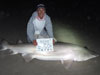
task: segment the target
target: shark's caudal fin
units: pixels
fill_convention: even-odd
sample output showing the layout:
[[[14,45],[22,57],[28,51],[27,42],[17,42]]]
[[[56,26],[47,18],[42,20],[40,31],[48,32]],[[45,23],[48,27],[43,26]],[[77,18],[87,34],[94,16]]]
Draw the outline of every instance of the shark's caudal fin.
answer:
[[[2,46],[0,43],[0,51],[1,51],[3,47]]]
[[[0,42],[0,51],[7,50],[7,48],[8,42],[4,39],[3,38]]]

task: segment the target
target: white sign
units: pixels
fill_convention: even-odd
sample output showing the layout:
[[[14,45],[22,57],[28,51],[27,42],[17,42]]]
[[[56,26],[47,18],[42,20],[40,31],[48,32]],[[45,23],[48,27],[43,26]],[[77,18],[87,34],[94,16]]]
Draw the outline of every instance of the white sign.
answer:
[[[39,51],[45,52],[44,51],[46,52],[49,51],[53,51],[53,38],[45,38],[43,39],[38,39],[36,40],[37,42],[36,50]]]

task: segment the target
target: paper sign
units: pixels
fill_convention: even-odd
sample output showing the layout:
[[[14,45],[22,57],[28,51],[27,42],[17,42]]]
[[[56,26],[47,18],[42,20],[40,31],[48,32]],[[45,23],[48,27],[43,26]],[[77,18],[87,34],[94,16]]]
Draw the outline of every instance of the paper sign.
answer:
[[[53,38],[46,38],[44,39],[38,39],[36,40],[37,42],[36,50],[39,51],[43,51],[41,52],[46,51],[53,51]]]

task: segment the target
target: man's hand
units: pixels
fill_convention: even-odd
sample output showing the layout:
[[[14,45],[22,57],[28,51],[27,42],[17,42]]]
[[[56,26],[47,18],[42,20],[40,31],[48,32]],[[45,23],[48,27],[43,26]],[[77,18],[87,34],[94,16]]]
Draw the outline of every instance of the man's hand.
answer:
[[[37,44],[36,40],[33,40],[33,45],[36,46]]]
[[[53,38],[53,46],[55,44],[55,40]]]

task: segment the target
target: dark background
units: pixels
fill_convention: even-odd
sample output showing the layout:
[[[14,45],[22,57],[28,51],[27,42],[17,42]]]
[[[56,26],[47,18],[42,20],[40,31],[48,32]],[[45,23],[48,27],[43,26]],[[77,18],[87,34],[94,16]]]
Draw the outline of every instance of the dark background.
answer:
[[[5,1],[7,0],[1,0],[0,3],[0,11],[8,12],[12,14],[18,13],[20,14],[22,13],[26,14],[24,13],[29,13],[31,14],[36,8],[37,4],[43,3],[44,4],[45,4],[47,11],[47,12],[51,17],[55,17],[59,18],[57,17],[63,18],[67,18],[67,16],[71,16],[76,18],[74,19],[80,19],[85,18],[87,21],[87,19],[92,21],[94,22],[98,22],[99,18],[99,3],[95,0],[85,0],[87,1],[83,0],[65,0],[67,1],[61,0],[26,0],[28,1],[24,0],[26,1],[22,0],[17,0],[9,1],[11,0]]]
[[[61,21],[63,23],[65,23],[71,25],[71,26],[76,28],[77,29],[83,29],[85,34],[86,33],[88,32],[90,33],[97,34],[97,38],[99,36],[100,28],[100,23],[99,20],[100,22],[99,6],[100,8],[99,1],[93,0],[65,0],[67,1],[61,0],[26,0],[28,1],[24,0],[12,0],[14,1],[10,0],[6,1],[7,0],[1,0],[0,3],[0,27],[3,27],[0,29],[4,29],[6,25],[7,26],[5,30],[6,32],[8,28],[9,27],[12,31],[15,27],[21,27],[18,29],[22,30],[22,27],[26,32],[26,27],[29,19],[34,11],[36,10],[36,6],[41,3],[45,5],[46,7],[47,14],[51,17],[52,21],[56,21],[54,20]],[[60,25],[59,23],[58,25]]]
[[[99,25],[99,17],[100,19],[99,10],[99,2],[98,2],[95,0],[85,0],[87,1],[83,0],[65,0],[67,1],[61,0],[26,0],[28,1],[24,0],[26,1],[22,0],[17,0],[9,1],[11,0],[5,1],[7,0],[1,0],[0,3],[0,12],[1,10],[0,14],[2,15],[4,13],[9,13],[11,15],[23,15],[27,17],[25,18],[27,21],[33,12],[34,11],[35,11],[37,4],[43,3],[44,4],[45,4],[47,10],[47,14],[52,18],[63,19],[63,20],[67,19],[69,23],[69,19],[71,21],[77,21],[82,23],[86,23],[84,24],[89,23],[86,25],[88,25],[92,24],[93,26],[92,25],[93,29],[96,25],[98,29]]]

